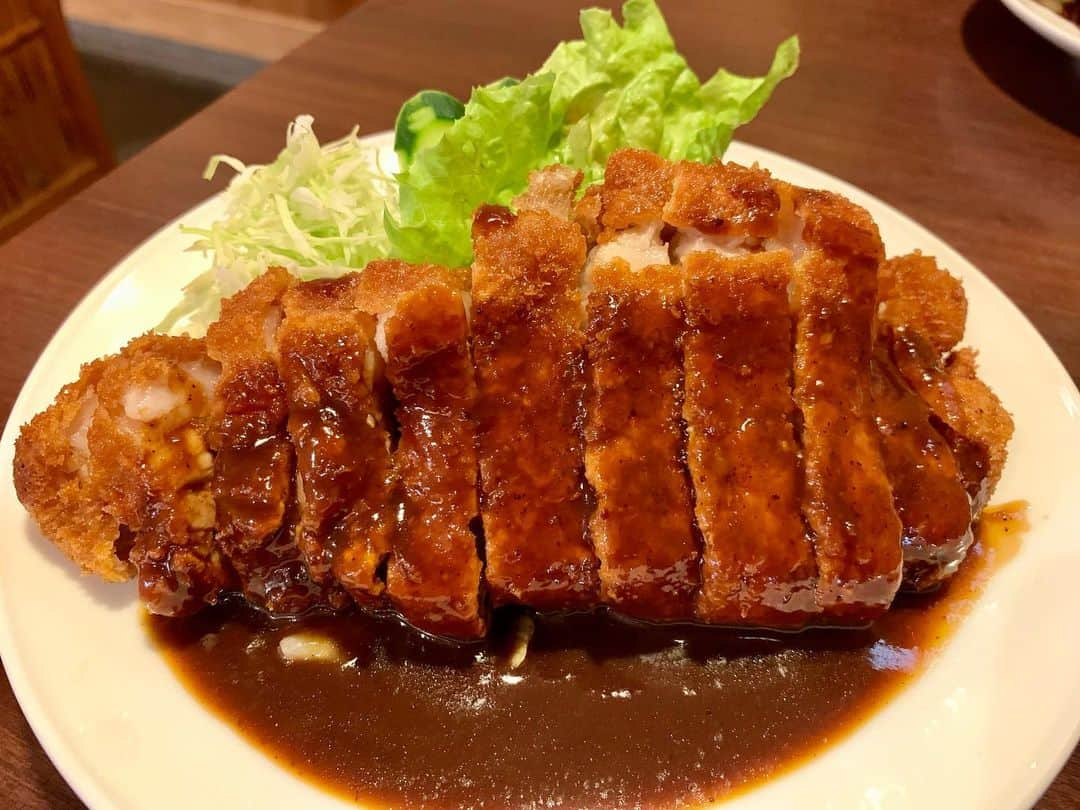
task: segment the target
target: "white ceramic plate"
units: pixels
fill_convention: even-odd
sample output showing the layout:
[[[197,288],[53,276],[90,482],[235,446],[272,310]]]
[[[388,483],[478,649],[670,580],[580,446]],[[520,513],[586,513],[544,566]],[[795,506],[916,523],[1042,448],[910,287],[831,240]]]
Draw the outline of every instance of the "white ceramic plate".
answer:
[[[982,373],[1016,417],[1017,432],[997,500],[1029,499],[1033,526],[1017,556],[996,574],[957,633],[927,671],[851,736],[804,765],[724,807],[925,808],[1020,808],[1031,804],[1059,770],[1080,735],[1080,646],[1075,643],[1080,601],[1073,599],[1080,562],[1080,467],[1080,395],[1054,354],[1014,305],[968,262],[928,231],[870,195],[796,161],[743,144],[733,144],[727,157],[743,163],[758,161],[787,181],[841,192],[871,211],[892,254],[920,248],[963,277],[971,305],[967,341],[981,349]],[[205,268],[202,256],[182,252],[188,242],[173,223],[159,232],[113,269],[76,308],[42,354],[15,405],[0,446],[0,653],[17,697],[38,738],[65,778],[92,808],[289,807],[321,808],[345,805],[273,763],[185,691],[143,633],[133,585],[111,586],[84,578],[39,535],[16,500],[9,478],[17,428],[47,405],[83,361],[116,350],[130,338],[155,324],[176,301],[180,286]],[[206,224],[221,211],[220,199],[210,199],[181,218],[184,223]]]
[[[1075,57],[1080,58],[1080,27],[1035,0],[1002,0],[1012,13],[1038,34]]]

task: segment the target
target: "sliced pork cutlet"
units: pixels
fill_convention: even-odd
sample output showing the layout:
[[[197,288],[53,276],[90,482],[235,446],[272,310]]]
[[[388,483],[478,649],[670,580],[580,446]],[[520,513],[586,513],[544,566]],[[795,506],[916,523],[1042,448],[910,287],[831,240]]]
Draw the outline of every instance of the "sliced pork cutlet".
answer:
[[[595,506],[590,522],[590,533],[600,565],[600,599],[623,614],[650,620],[693,619],[693,597],[699,583],[699,544],[694,532],[689,480],[683,462],[684,447],[681,415],[683,394],[681,341],[683,332],[681,271],[667,264],[633,267],[622,258],[588,270],[587,341],[589,380],[587,402],[585,464],[588,481],[595,494]]]
[[[298,518],[297,541],[314,580],[324,587],[338,581],[361,606],[375,606],[384,591],[383,568],[390,551],[396,516],[389,435],[375,384],[384,371],[375,344],[376,318],[365,310],[360,282],[355,274],[336,279],[304,282],[286,291],[282,298],[283,319],[276,336],[282,377],[289,406],[288,429],[296,451]]]
[[[585,240],[578,226],[544,211],[523,210],[518,216],[503,208],[484,206],[476,212],[473,225],[472,318],[473,351],[479,397],[476,413],[482,494],[481,509],[486,548],[485,580],[495,603],[524,603],[542,610],[581,609],[595,604],[598,591],[597,565],[586,531],[588,511],[583,465],[582,414],[585,383],[584,317],[579,286],[585,258]]]
[[[937,367],[942,353],[951,349],[963,336],[968,304],[958,280],[938,270],[933,260],[917,254],[910,261],[893,259],[883,263],[879,271],[878,325],[872,370],[874,409],[897,510],[904,527],[905,586],[914,590],[929,590],[951,575],[963,560],[972,541],[973,495],[966,487],[960,463],[944,433],[948,431],[897,365],[897,347],[904,358],[905,323],[921,334],[920,349]],[[913,287],[911,295],[897,295],[897,284]],[[908,373],[915,371],[907,355]]]
[[[326,590],[312,580],[296,539],[294,484],[295,456],[286,425],[289,408],[277,361],[276,333],[282,317],[282,298],[296,283],[283,268],[272,268],[222,304],[220,317],[207,331],[207,351],[223,367],[215,393],[208,441],[215,452],[213,487],[217,510],[216,539],[238,576],[243,593],[251,603],[273,614],[298,614],[323,601],[341,606],[345,594],[337,588]]]
[[[480,638],[486,631],[486,618],[481,595],[481,560],[472,526],[479,513],[476,432],[473,420],[476,390],[469,340],[469,327],[463,288],[468,276],[445,268],[379,260],[368,265],[360,275],[370,294],[365,297],[379,318],[379,344],[386,363],[386,376],[397,404],[395,412],[399,436],[393,460],[403,510],[387,571],[387,593],[392,604],[412,626],[429,633],[458,638]]]
[[[964,333],[967,306],[960,281],[938,266],[933,258],[916,253],[888,260],[882,267],[879,306],[881,338],[907,384],[928,403],[935,422],[950,446],[977,517],[988,500],[1001,476],[1013,430],[1013,420],[995,394],[976,375],[975,353],[969,349],[953,350]]]
[[[203,340],[147,334],[127,345],[118,356],[108,360],[95,389],[98,403],[86,433],[93,484],[110,514],[130,537],[129,559],[136,569],[140,595],[150,612],[171,616],[187,615],[215,602],[222,590],[233,586],[232,574],[214,542],[215,506],[212,486],[213,458],[205,439],[219,367],[207,357]]]
[[[666,246],[659,240],[659,227],[641,233],[607,231],[608,243],[589,254],[585,272],[587,380],[584,471],[596,499],[588,527],[599,565],[600,599],[623,614],[649,620],[693,619],[693,594],[698,585],[699,545],[694,534],[689,482],[683,465],[681,340],[683,329],[681,276],[668,262]],[[544,210],[565,221],[575,217],[574,196],[582,174],[559,165],[532,173],[528,190],[513,202],[519,210]],[[596,188],[593,221],[597,222],[601,187]]]
[[[796,430],[798,415],[793,395],[794,319],[788,293],[793,279],[792,253],[783,249],[761,250],[778,239],[785,203],[768,172],[735,164],[679,163],[673,169],[670,199],[664,204],[663,217],[672,232],[671,251],[680,260],[685,276],[688,331],[685,344],[687,459],[694,483],[697,521],[704,540],[702,586],[697,601],[698,618],[706,622],[794,627],[808,623],[817,612],[815,551],[801,513],[802,473]]]
[[[787,250],[739,256],[726,256],[713,252],[692,252],[685,259],[689,329],[684,349],[686,374],[686,421],[689,432],[688,462],[694,481],[697,520],[705,542],[701,590],[696,604],[699,619],[713,623],[801,626],[816,614],[814,548],[801,516],[802,474],[795,431],[797,416],[792,389],[794,323],[788,299],[793,263]]]
[[[934,587],[954,572],[963,560],[973,539],[971,503],[949,444],[935,426],[933,416],[927,403],[913,391],[896,367],[886,345],[879,341],[874,350],[871,371],[873,407],[887,473],[893,489],[894,504],[903,526],[904,586],[914,590],[926,590]]]
[[[44,536],[55,545],[85,573],[99,576],[111,582],[131,579],[135,569],[128,560],[128,549],[123,547],[121,527],[116,517],[107,507],[106,496],[92,470],[103,460],[91,456],[87,432],[99,405],[97,386],[109,365],[124,362],[117,354],[84,365],[77,380],[63,387],[51,405],[23,426],[16,441],[13,470],[16,494]]]
[[[827,192],[793,190],[795,215],[802,223],[803,252],[795,263],[794,287],[798,313],[795,347],[794,393],[802,418],[801,439],[805,474],[804,513],[813,531],[819,576],[818,597],[826,617],[858,621],[869,620],[887,610],[899,586],[902,572],[901,523],[896,513],[874,419],[870,373],[877,290],[877,272],[884,255],[877,228],[867,213],[842,197]]]

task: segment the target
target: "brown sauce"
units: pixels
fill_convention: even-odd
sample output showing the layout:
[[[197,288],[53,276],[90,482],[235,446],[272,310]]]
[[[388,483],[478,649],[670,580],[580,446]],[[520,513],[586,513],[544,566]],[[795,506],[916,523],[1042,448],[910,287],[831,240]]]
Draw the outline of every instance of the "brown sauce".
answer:
[[[388,621],[353,615],[323,616],[277,625],[239,607],[219,607],[188,619],[149,618],[148,628],[184,684],[208,706],[278,763],[341,797],[392,807],[552,807],[697,805],[727,797],[800,764],[854,729],[917,674],[949,637],[993,571],[1016,553],[1026,522],[1026,503],[1014,502],[986,511],[967,561],[955,578],[934,595],[903,598],[868,630],[818,631],[798,635],[742,634],[714,629],[642,627],[595,616],[538,621],[524,662],[511,670],[510,651],[519,617],[499,614],[486,646],[452,647],[424,639]],[[344,653],[342,662],[284,662],[277,649],[280,638],[304,630],[332,637]]]

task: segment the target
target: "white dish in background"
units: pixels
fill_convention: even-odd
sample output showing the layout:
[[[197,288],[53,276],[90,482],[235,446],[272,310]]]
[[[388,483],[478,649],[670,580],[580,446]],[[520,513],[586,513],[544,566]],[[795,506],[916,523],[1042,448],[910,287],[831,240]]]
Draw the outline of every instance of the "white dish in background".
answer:
[[[724,808],[988,808],[1002,809],[1030,807],[1061,767],[1080,735],[1080,645],[1073,643],[1080,620],[1080,601],[1072,598],[1080,565],[1080,468],[1080,394],[1054,354],[1016,307],[968,262],[931,233],[872,196],[810,167],[758,148],[735,143],[726,157],[745,164],[757,161],[793,184],[837,190],[870,210],[892,255],[920,248],[963,277],[970,302],[967,342],[979,348],[982,373],[1016,417],[1017,432],[996,500],[1029,499],[1032,526],[1016,556],[993,577],[954,636],[926,670],[860,728],[807,763],[725,804]],[[0,530],[0,652],[16,695],[39,740],[68,782],[91,808],[289,807],[322,808],[350,806],[279,767],[185,690],[143,632],[134,585],[108,585],[84,577],[40,536],[17,501],[9,478],[17,428],[49,403],[62,385],[75,377],[80,363],[119,348],[131,337],[153,326],[176,301],[180,286],[205,268],[205,258],[184,251],[189,241],[173,223],[160,231],[115,267],[74,310],[43,353],[18,398],[0,444]],[[187,224],[206,224],[222,211],[221,198],[213,198],[180,218]],[[388,133],[377,141],[389,149]]]
[[[1003,4],[1017,17],[1041,36],[1075,57],[1080,58],[1080,27],[1036,0],[1002,0]]]

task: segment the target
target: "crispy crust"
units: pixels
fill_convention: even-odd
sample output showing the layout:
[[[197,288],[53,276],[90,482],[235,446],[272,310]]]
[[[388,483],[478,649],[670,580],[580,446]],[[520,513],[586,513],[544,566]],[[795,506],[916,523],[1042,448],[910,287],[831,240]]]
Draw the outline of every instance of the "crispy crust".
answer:
[[[354,276],[354,304],[368,314],[378,315],[391,311],[402,295],[432,283],[443,285],[456,290],[467,290],[469,282],[469,269],[453,269],[431,264],[412,264],[396,259],[374,260]]]
[[[601,193],[601,210],[599,220],[604,229],[617,230],[643,224],[661,219],[663,209],[671,195],[674,165],[651,152],[635,149],[622,149],[611,154],[606,165],[605,178]]]
[[[963,559],[973,539],[971,501],[965,488],[953,453],[947,441],[935,425],[929,405],[911,389],[895,366],[886,343],[877,341],[871,367],[873,407],[887,473],[892,486],[895,507],[903,525],[903,544],[905,563],[905,584],[916,590],[930,589],[953,572]]]
[[[473,350],[480,398],[477,418],[487,558],[486,581],[496,603],[523,602],[544,609],[587,607],[595,602],[597,587],[596,562],[586,535],[586,508],[579,415],[585,386],[581,368],[585,345],[578,283],[585,256],[585,242],[577,226],[543,212],[526,211],[516,216],[504,208],[482,207],[473,220],[474,255],[472,295]]]
[[[946,362],[945,373],[957,396],[960,419],[951,426],[971,441],[975,442],[986,449],[989,463],[986,482],[987,498],[991,496],[1002,474],[1007,458],[1007,446],[1014,432],[1014,421],[997,396],[976,374],[976,352],[971,349],[961,349],[952,354]]]
[[[24,425],[15,443],[14,482],[17,496],[44,535],[83,571],[114,582],[129,579],[135,571],[131,563],[118,558],[116,546],[120,533],[119,521],[107,511],[103,493],[91,476],[90,467],[94,460],[85,447],[81,450],[73,446],[72,435],[77,432],[85,440],[85,432],[97,406],[96,387],[109,364],[120,361],[116,354],[84,365],[77,381],[64,386],[51,406]]]
[[[365,311],[364,282],[355,274],[334,280],[304,282],[283,295],[284,321],[276,333],[282,374],[289,403],[288,429],[297,452],[298,494],[300,509],[297,539],[315,581],[325,586],[339,581],[360,604],[372,604],[385,588],[379,571],[390,550],[394,521],[390,443],[382,409],[374,388],[375,380],[382,377],[381,361],[374,345],[375,317]]]
[[[530,173],[526,190],[515,198],[512,204],[514,209],[520,211],[528,210],[545,211],[558,219],[570,220],[574,212],[574,199],[583,177],[582,173],[566,166],[555,164]]]
[[[956,457],[962,477],[978,513],[990,497],[1002,473],[1013,428],[1012,418],[993,391],[976,376],[975,351],[962,349],[943,357],[963,333],[967,305],[960,282],[938,266],[932,257],[911,254],[888,261],[878,309],[882,313],[883,339],[889,345],[893,358],[908,384],[929,404]]]
[[[283,268],[272,268],[222,304],[220,319],[207,330],[208,354],[222,364],[222,375],[216,390],[209,440],[216,453],[213,486],[217,509],[216,540],[238,574],[246,599],[275,614],[295,614],[305,611],[328,596],[310,578],[307,565],[297,545],[294,530],[294,454],[286,428],[288,405],[278,366],[275,338],[282,316],[282,297],[297,283]],[[338,593],[330,592],[330,601],[340,601]]]
[[[876,290],[875,264],[837,259],[816,248],[805,254],[795,266],[799,314],[796,338],[794,385],[795,398],[803,417],[802,441],[805,473],[804,513],[814,532],[819,577],[819,599],[828,616],[869,619],[887,609],[901,581],[901,525],[897,516],[872,417],[869,374],[871,333]]]
[[[592,247],[596,242],[601,230],[599,219],[601,214],[603,185],[592,185],[586,189],[582,196],[575,205],[573,213],[573,219],[581,229],[586,239],[588,246]]]
[[[781,198],[769,173],[756,167],[748,168],[732,163],[714,163],[706,164],[682,162],[675,164],[670,196],[663,208],[663,218],[666,223],[682,228],[691,228],[708,235],[735,234],[746,237],[763,238],[775,234],[781,209]]]
[[[587,404],[585,462],[588,479],[597,497],[589,528],[600,564],[601,599],[625,614],[652,620],[687,619],[693,617],[693,596],[699,583],[699,549],[694,533],[689,480],[682,461],[682,361],[680,347],[683,332],[681,271],[665,264],[633,272],[622,260],[592,270],[587,312],[589,380]]]
[[[210,403],[217,367],[206,357],[204,341],[148,334],[131,342],[104,371],[96,388],[99,404],[86,436],[91,457],[102,462],[91,465],[92,478],[111,515],[134,535],[130,556],[138,571],[141,598],[152,612],[167,615],[187,615],[215,602],[221,590],[229,586],[232,575],[213,541],[215,510],[210,484],[212,459],[205,442]]]
[[[394,549],[387,571],[387,592],[392,602],[412,625],[431,633],[469,638],[482,636],[487,628],[480,598],[481,562],[470,523],[478,514],[476,432],[472,418],[476,395],[465,308],[459,290],[434,282],[402,296],[386,322],[387,375],[396,397],[400,440],[393,456],[405,517],[395,536]]]
[[[685,345],[686,389],[685,419],[689,434],[688,461],[695,485],[697,521],[704,539],[701,591],[697,599],[697,616],[705,622],[799,627],[817,611],[814,589],[817,572],[813,546],[804,528],[800,510],[801,482],[795,431],[796,410],[792,392],[793,326],[787,291],[792,276],[791,255],[783,250],[736,257],[722,257],[714,253],[694,253],[686,260],[688,333]]]
[[[830,256],[857,262],[851,271],[871,265],[873,273],[872,286],[876,294],[876,276],[880,265],[884,258],[884,248],[877,225],[867,211],[838,194],[816,190],[796,189],[794,195],[795,214],[803,220],[802,238],[809,245],[816,246]]]
[[[884,326],[894,329],[908,329],[918,334],[941,354],[952,350],[963,337],[967,315],[967,302],[961,281],[938,266],[935,258],[916,253],[890,259],[883,263],[879,275],[879,301],[878,317]]]

